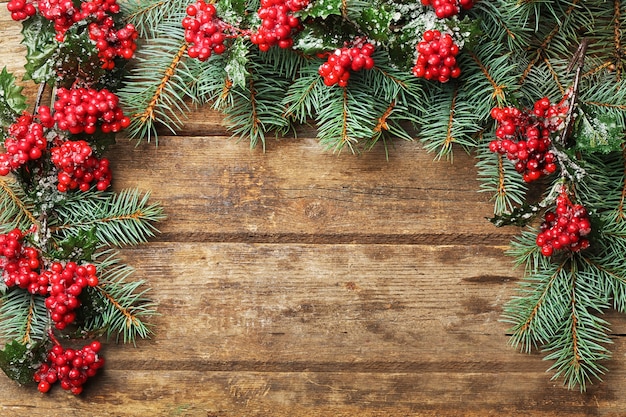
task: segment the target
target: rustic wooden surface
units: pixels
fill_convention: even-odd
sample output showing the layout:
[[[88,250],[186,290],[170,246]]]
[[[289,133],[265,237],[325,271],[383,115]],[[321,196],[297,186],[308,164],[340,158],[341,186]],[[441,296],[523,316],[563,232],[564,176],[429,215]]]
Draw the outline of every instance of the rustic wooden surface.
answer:
[[[122,250],[126,261],[137,269],[136,277],[149,280],[160,314],[154,321],[156,336],[133,347],[108,343],[103,349],[108,362],[104,371],[78,398],[57,388],[47,395],[17,385],[0,373],[0,416],[246,416],[626,416],[625,320],[613,315],[614,356],[604,382],[593,384],[585,394],[564,389],[559,381],[552,382],[540,354],[524,355],[507,345],[506,324],[499,321],[503,305],[513,294],[520,275],[504,252],[515,230],[497,229],[485,220],[492,207],[480,191],[472,158],[457,150],[454,163],[436,162],[415,143],[397,142],[387,161],[381,146],[362,156],[327,154],[310,135],[268,142],[266,153],[230,139],[216,113],[198,111],[192,115],[183,135],[160,137],[158,146],[119,139],[111,154],[116,189],[135,188],[152,191],[153,200],[162,202],[169,219],[159,225],[162,233],[148,244]],[[4,4],[0,4],[0,61],[11,71],[22,75],[23,55],[18,24],[10,20]]]

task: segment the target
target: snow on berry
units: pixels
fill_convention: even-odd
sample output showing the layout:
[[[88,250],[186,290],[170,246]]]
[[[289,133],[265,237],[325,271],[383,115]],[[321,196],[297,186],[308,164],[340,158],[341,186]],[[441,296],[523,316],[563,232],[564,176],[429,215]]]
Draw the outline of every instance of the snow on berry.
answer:
[[[260,7],[256,13],[261,20],[261,24],[255,33],[251,34],[250,39],[252,43],[258,45],[259,49],[265,52],[269,50],[272,46],[277,45],[281,48],[285,49],[293,47],[293,41],[292,37],[294,33],[302,29],[301,20],[294,14],[308,6],[310,0],[261,0]]]
[[[34,380],[38,385],[38,390],[43,393],[48,392],[53,384],[59,382],[62,388],[71,392],[76,395],[80,394],[86,381],[91,377],[95,376],[98,370],[104,366],[104,359],[99,353],[101,349],[101,345],[99,341],[94,341],[78,350],[69,348],[65,349],[59,344],[55,344],[50,350],[47,355],[46,362],[42,363],[34,375]]]
[[[122,58],[128,60],[132,58],[137,47],[136,42],[138,34],[134,26],[129,23],[118,30],[116,30],[114,21],[112,17],[108,16],[100,21],[89,23],[88,30],[90,39],[94,41],[98,52],[98,56],[102,64],[102,68],[110,70],[115,67],[115,58]]]
[[[16,286],[26,290],[32,294],[46,295],[48,292],[48,282],[45,277],[41,277],[38,271],[40,267],[41,263],[38,250],[33,247],[25,245],[23,241],[24,235],[19,229],[15,229],[8,233],[0,235],[0,268],[5,285],[10,288]]]
[[[196,58],[201,61],[205,61],[210,57],[212,53],[221,54],[225,51],[224,40],[229,36],[226,32],[228,25],[216,15],[216,9],[214,5],[207,3],[203,0],[198,0],[197,2],[188,6],[186,10],[187,16],[182,20],[182,25],[185,29],[185,39],[189,44],[187,51],[190,58]]]
[[[96,188],[100,191],[105,190],[110,184],[112,177],[108,159],[105,158],[99,159],[92,155],[92,149],[86,141],[67,141],[59,146],[52,148],[51,153],[51,160],[55,166],[59,169],[57,187],[59,191],[64,192],[78,188],[82,191],[88,191],[92,183],[96,182]]]
[[[346,87],[352,71],[359,71],[363,69],[369,70],[374,67],[374,61],[371,56],[375,50],[374,45],[369,43],[365,43],[360,46],[347,47],[347,46],[337,49],[329,55],[327,61],[320,66],[318,72],[323,78],[325,85],[330,86],[337,84],[341,87]]]
[[[495,134],[497,139],[490,142],[489,147],[492,152],[504,155],[514,164],[516,171],[522,174],[524,182],[532,182],[546,175],[553,173],[557,170],[557,162],[556,157],[552,150],[552,143],[550,135],[562,128],[563,115],[566,109],[562,102],[554,105],[545,97],[535,102],[532,110],[521,110],[514,107],[492,108],[491,117],[497,122]]]
[[[0,176],[6,176],[10,172],[20,167],[30,161],[40,159],[47,146],[47,141],[44,135],[44,127],[51,127],[49,115],[44,108],[39,124],[34,117],[25,111],[8,129],[8,135],[4,142],[5,153],[0,153]]]
[[[541,253],[545,256],[550,256],[556,251],[561,250],[575,252],[588,248],[590,244],[586,237],[591,231],[591,222],[587,211],[585,207],[579,204],[573,204],[565,190],[562,190],[556,201],[556,207],[554,211],[547,211],[544,216],[544,220],[540,227],[540,232],[536,238],[536,243],[541,249]]]
[[[423,35],[423,39],[417,44],[417,59],[412,71],[415,76],[429,80],[436,80],[442,83],[448,82],[450,78],[459,78],[461,71],[457,63],[456,57],[459,52],[459,47],[454,41],[451,35],[447,33],[443,34],[438,30],[427,30]]]

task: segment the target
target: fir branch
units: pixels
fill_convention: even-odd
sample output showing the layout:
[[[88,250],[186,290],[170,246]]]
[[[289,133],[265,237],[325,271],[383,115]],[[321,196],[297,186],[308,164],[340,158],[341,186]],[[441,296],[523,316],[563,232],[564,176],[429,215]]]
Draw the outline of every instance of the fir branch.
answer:
[[[285,107],[285,115],[292,118],[297,122],[303,124],[313,118],[317,109],[321,108],[321,101],[324,101],[323,97],[328,95],[329,89],[323,84],[322,80],[317,71],[317,65],[309,65],[302,68],[299,76],[290,86],[282,103]]]
[[[57,216],[49,222],[50,231],[54,234],[58,234],[64,238],[71,236],[78,236],[81,232],[95,230],[95,235],[100,242],[111,245],[134,245],[145,242],[157,232],[156,227],[152,224],[165,218],[161,206],[148,202],[149,193],[145,193],[141,198],[139,190],[124,190],[116,194],[85,195],[79,200],[68,200],[65,205],[58,207]]]
[[[9,340],[18,340],[24,344],[44,340],[50,325],[49,315],[44,302],[44,298],[37,295],[33,295],[22,289],[9,289],[4,293],[0,299],[0,339]]]
[[[16,182],[0,177],[0,208],[0,233],[4,233],[15,228],[19,228],[26,231],[31,225],[38,225],[39,223],[25,201],[26,196],[23,190]]]
[[[280,105],[289,87],[289,80],[278,76],[259,62],[257,56],[252,56],[247,69],[249,73],[246,88],[235,87],[231,89],[233,105],[225,109],[226,122],[233,135],[249,139],[251,147],[255,147],[260,142],[265,150],[265,138],[267,132],[274,132],[278,135],[285,135],[291,128],[291,123],[284,115],[284,108]]]
[[[500,103],[504,102],[505,98],[504,89],[508,87],[504,84],[498,84],[494,79],[489,72],[488,68],[484,65],[476,54],[471,51],[469,53],[470,56],[478,66],[480,70],[484,75],[486,79],[491,86],[493,90],[490,97]]]
[[[486,39],[490,39],[497,45],[506,45],[506,49],[511,50],[527,48],[531,40],[532,28],[528,26],[529,20],[523,7],[510,7],[510,2],[506,0],[496,0],[494,1],[485,1],[477,2],[472,9],[477,13],[479,21],[481,25],[481,30],[484,34]]]
[[[570,306],[567,299],[561,295],[568,293],[568,273],[566,269],[567,259],[559,263],[551,263],[542,259],[537,270],[525,278],[520,285],[519,294],[507,303],[504,310],[504,321],[512,324],[510,342],[513,346],[529,354],[532,349],[548,343],[558,334],[562,326],[562,318],[566,316]]]
[[[618,218],[626,221],[626,214],[624,211],[624,203],[626,200],[626,144],[622,144],[622,157],[624,169],[623,170],[623,175],[624,181],[622,181],[622,191],[621,195],[617,209]]]
[[[335,152],[340,152],[347,147],[354,153],[361,151],[358,146],[360,138],[366,140],[374,136],[372,130],[376,122],[378,110],[373,109],[373,97],[366,97],[356,81],[356,77],[348,88],[332,88],[329,95],[322,96],[316,119],[320,144],[324,145],[326,149],[331,149]]]
[[[180,15],[181,10],[185,9],[187,2],[178,0],[128,0],[120,3],[124,12],[125,18],[129,23],[133,24],[142,38],[149,38],[158,37],[160,32],[160,27],[165,19],[172,19],[172,16]]]
[[[162,125],[173,133],[183,126],[182,119],[189,109],[185,101],[187,88],[189,80],[182,76],[184,72],[179,69],[184,65],[183,58],[187,48],[182,31],[174,29],[170,34],[172,38],[163,37],[149,42],[141,48],[141,52],[137,54],[136,60],[138,65],[127,77],[128,82],[117,92],[125,108],[127,113],[131,114],[131,125],[126,129],[131,138],[145,138],[150,142],[153,136],[158,141],[157,126]]]
[[[477,155],[477,160],[478,176],[481,181],[480,192],[487,192],[492,195],[491,199],[494,203],[494,215],[500,215],[512,212],[516,206],[522,205],[525,200],[527,189],[527,185],[519,174],[515,170],[513,165],[504,160],[502,155],[491,152],[486,143],[478,147]]]
[[[134,272],[133,268],[120,262],[115,252],[109,251],[99,254],[100,260],[97,264],[99,272],[99,283],[94,292],[100,300],[101,305],[99,314],[90,317],[83,325],[86,330],[91,331],[105,330],[107,337],[115,336],[117,341],[121,340],[125,343],[135,343],[136,337],[147,338],[153,333],[150,327],[144,320],[156,315],[156,304],[147,297],[149,290],[145,286],[145,281],[128,279]]]
[[[598,312],[607,307],[605,299],[601,298],[602,294],[597,294],[597,289],[590,286],[593,281],[588,280],[586,274],[579,274],[576,261],[571,261],[568,273],[569,282],[568,295],[569,310],[557,337],[546,346],[546,351],[550,352],[545,359],[555,361],[549,370],[556,370],[553,379],[563,376],[565,385],[570,389],[577,386],[584,392],[587,383],[593,379],[598,379],[607,369],[598,362],[610,358],[610,352],[602,345],[612,343],[607,335],[608,330],[608,323],[592,314]]]
[[[227,60],[225,54],[221,55],[212,55],[207,62],[201,62],[197,60],[187,60],[186,65],[179,69],[185,79],[190,80],[187,86],[186,94],[196,105],[201,106],[207,104],[212,104],[212,108],[223,111],[234,104],[233,91],[234,83],[229,79],[225,68],[227,64]],[[245,89],[245,82],[243,86]]]
[[[569,7],[564,12],[562,17],[551,9],[550,10],[556,19],[552,29],[541,39],[541,43],[534,51],[533,56],[528,65],[523,71],[518,84],[523,84],[534,66],[539,62],[542,62],[548,55],[548,50],[552,47],[557,36],[561,33],[566,32],[567,25],[571,22],[570,18],[577,4],[580,0],[575,0],[569,4]],[[535,13],[535,21],[539,23],[541,14],[536,8]]]
[[[466,91],[460,89],[457,84],[439,86],[431,85],[427,93],[428,110],[421,115],[419,136],[426,150],[430,152],[436,152],[436,159],[447,158],[452,160],[453,143],[468,149],[474,148],[476,144],[476,136],[482,130],[478,122],[485,115],[477,115],[471,101],[468,96]]]
[[[174,56],[170,65],[166,70],[149,103],[143,112],[138,114],[135,114],[134,117],[139,117],[141,123],[146,123],[146,119],[155,120],[155,109],[162,98],[165,89],[175,73],[180,61],[187,49],[188,45],[186,43],[181,45],[177,52]]]

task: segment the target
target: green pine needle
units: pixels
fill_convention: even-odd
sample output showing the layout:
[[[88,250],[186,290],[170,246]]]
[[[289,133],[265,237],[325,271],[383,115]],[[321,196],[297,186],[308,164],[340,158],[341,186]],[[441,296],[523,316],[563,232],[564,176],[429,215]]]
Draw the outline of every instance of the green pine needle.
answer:
[[[99,301],[93,304],[99,305],[99,314],[90,316],[83,325],[85,329],[93,331],[103,330],[108,337],[115,337],[117,341],[134,344],[137,338],[148,338],[152,333],[151,326],[144,321],[156,314],[156,304],[146,296],[149,291],[144,280],[129,279],[134,272],[133,268],[120,262],[115,252],[107,251],[100,254],[96,265],[99,272],[99,284],[92,292],[92,296],[96,297]]]
[[[77,235],[81,232],[95,230],[95,234],[98,240],[104,244],[119,246],[134,245],[145,242],[157,232],[154,223],[164,219],[163,209],[159,204],[149,202],[150,193],[141,194],[138,190],[127,189],[116,194],[110,193],[104,193],[84,194],[81,199],[69,200],[63,205],[58,207],[55,219],[50,219],[50,228],[53,233],[58,234],[63,238]]]

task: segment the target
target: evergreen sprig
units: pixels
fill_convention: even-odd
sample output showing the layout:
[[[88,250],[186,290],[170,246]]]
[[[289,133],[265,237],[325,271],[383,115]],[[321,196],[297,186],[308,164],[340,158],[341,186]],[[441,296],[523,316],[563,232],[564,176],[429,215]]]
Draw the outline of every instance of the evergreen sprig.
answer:
[[[97,265],[100,271],[100,281],[98,286],[89,292],[90,306],[99,314],[87,314],[83,326],[86,331],[104,332],[108,338],[114,336],[116,340],[134,344],[137,338],[148,338],[153,333],[150,325],[145,321],[156,314],[156,304],[148,297],[149,289],[144,280],[130,279],[134,272],[133,268],[121,262],[116,252],[111,250],[106,250],[97,255],[98,260]]]
[[[142,193],[137,190],[127,189],[116,193],[86,193],[79,199],[69,199],[57,208],[54,218],[49,223],[50,231],[54,234],[59,234],[62,239],[79,235],[83,232],[94,231],[95,236],[100,244],[116,246],[136,245],[145,242],[155,235],[156,230],[154,223],[164,219],[163,209],[159,204],[149,202],[150,193]]]

